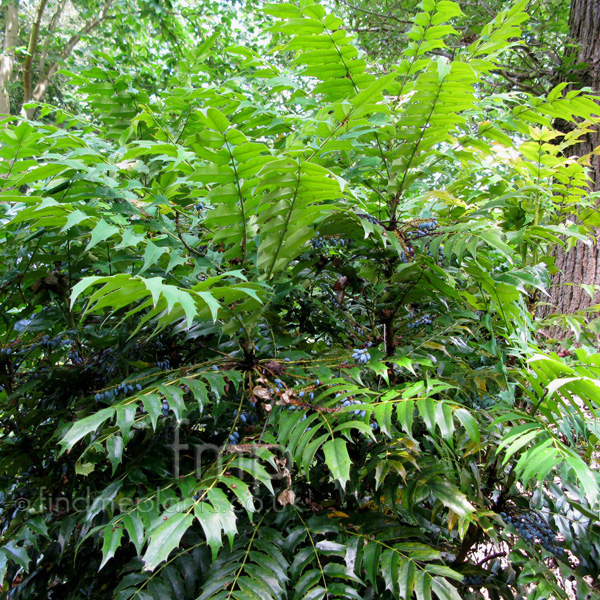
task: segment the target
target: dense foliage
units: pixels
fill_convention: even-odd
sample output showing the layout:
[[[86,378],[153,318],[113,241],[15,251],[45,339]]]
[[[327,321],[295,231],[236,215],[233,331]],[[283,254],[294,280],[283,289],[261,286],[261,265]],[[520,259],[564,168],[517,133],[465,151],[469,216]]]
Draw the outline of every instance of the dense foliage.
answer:
[[[456,33],[452,25],[462,12],[451,0],[423,0],[399,63],[384,76],[375,77],[340,19],[309,0],[263,6],[276,43],[271,54],[238,47],[215,51],[216,33],[168,75],[168,87],[151,95],[132,84],[132,74],[109,60],[73,76],[94,119],[45,110],[42,122],[15,121],[0,133],[2,169],[0,408],[0,580],[5,598],[174,598],[221,599],[440,598],[531,598],[594,597],[600,566],[597,472],[593,470],[598,431],[600,357],[589,343],[594,330],[579,317],[564,319],[581,341],[578,350],[558,349],[540,335],[534,313],[547,285],[552,245],[587,240],[585,227],[567,223],[594,201],[587,194],[586,160],[561,155],[597,117],[594,99],[558,86],[545,99],[519,94],[480,95],[481,82],[519,36],[525,1],[501,13],[470,45],[457,48],[452,60],[431,54]],[[550,126],[555,116],[575,122],[572,133],[560,137]]]
[[[542,2],[532,1],[527,6],[528,20],[524,23],[520,41],[495,61],[494,67],[484,80],[492,89],[521,90],[538,95],[547,93],[561,81],[579,82],[587,65],[578,62],[575,44],[569,35],[570,0],[546,0]],[[399,0],[392,2],[385,0],[337,0],[340,9],[344,14],[351,30],[356,33],[360,43],[373,60],[384,66],[397,61],[409,39],[411,17],[417,12],[419,3],[415,0]],[[479,0],[475,2],[458,2],[465,12],[454,19],[452,24],[456,31],[453,35],[445,38],[445,47],[435,49],[435,53],[452,58],[456,52],[469,45],[481,35],[483,29],[495,15],[506,8],[505,0]]]

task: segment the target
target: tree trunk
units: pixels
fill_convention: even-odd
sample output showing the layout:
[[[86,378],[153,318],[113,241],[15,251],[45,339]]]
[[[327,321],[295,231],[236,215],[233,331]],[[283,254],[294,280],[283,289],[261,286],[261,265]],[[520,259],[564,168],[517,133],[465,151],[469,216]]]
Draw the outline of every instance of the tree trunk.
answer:
[[[29,89],[30,96],[27,100],[41,101],[47,90],[52,79],[59,69],[61,62],[68,58],[73,50],[83,37],[89,34],[93,31],[102,23],[106,20],[112,18],[108,13],[114,0],[104,0],[102,8],[98,16],[85,24],[81,30],[73,34],[69,40],[64,44],[60,55],[46,71],[45,69],[47,45],[45,43],[40,58],[40,70],[38,83],[31,93],[31,86],[27,87],[27,81],[25,81],[25,91],[27,99],[27,90]],[[62,5],[60,5],[57,14],[52,20],[51,26],[56,26],[62,10]],[[32,119],[34,114],[34,108],[30,108],[22,112],[27,118]],[[44,5],[46,0],[40,0]]]
[[[596,303],[600,302],[600,294],[596,293],[593,299],[577,284],[600,285],[600,230],[595,230],[596,245],[588,246],[580,242],[566,253],[560,246],[555,252],[556,266],[560,271],[553,278],[549,302],[551,306],[540,306],[538,316],[545,316],[555,313],[569,314]],[[583,70],[565,74],[566,79],[572,82],[575,75],[578,79],[577,87],[589,87],[597,93],[600,92],[600,0],[571,0],[569,24],[571,40],[578,46],[576,63],[583,63],[587,65]],[[586,136],[583,142],[565,149],[565,156],[582,156],[590,153],[600,145],[600,131],[596,131]],[[591,180],[590,191],[600,191],[600,156],[593,155],[590,162]],[[559,332],[553,331],[553,336]]]
[[[40,0],[38,7],[36,18],[32,26],[29,38],[29,42],[27,52],[23,66],[23,79],[24,95],[23,104],[26,104],[32,100],[32,85],[31,81],[32,77],[32,62],[37,50],[39,31],[44,12],[47,5],[47,0]]]
[[[10,106],[9,85],[12,77],[14,65],[15,50],[18,40],[18,0],[13,0],[6,5],[5,12],[5,21],[4,44],[3,53],[0,58],[0,115],[10,115]]]

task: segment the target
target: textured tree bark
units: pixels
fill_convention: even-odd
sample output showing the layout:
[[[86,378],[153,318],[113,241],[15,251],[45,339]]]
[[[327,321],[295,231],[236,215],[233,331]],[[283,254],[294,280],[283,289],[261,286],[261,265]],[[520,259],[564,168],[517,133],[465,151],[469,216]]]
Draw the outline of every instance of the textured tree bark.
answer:
[[[12,77],[14,65],[15,51],[18,39],[18,0],[13,0],[6,5],[5,12],[5,21],[4,44],[3,52],[0,58],[0,115],[6,115],[10,114],[10,100],[8,87]]]
[[[600,229],[595,231],[596,245],[588,246],[580,242],[566,253],[560,246],[555,252],[556,266],[561,271],[553,277],[549,306],[540,306],[537,315],[544,316],[555,313],[569,314],[581,309],[600,302],[600,293],[592,299],[578,284],[600,285]],[[576,63],[586,63],[585,69],[565,75],[567,81],[573,81],[574,77],[578,79],[576,87],[589,87],[596,92],[600,93],[600,0],[571,0],[569,25],[571,38],[578,46]],[[591,152],[600,145],[600,131],[596,130],[586,136],[582,143],[568,147],[564,153],[568,156],[581,156]],[[592,182],[589,191],[600,191],[600,156],[592,156],[590,166]]]

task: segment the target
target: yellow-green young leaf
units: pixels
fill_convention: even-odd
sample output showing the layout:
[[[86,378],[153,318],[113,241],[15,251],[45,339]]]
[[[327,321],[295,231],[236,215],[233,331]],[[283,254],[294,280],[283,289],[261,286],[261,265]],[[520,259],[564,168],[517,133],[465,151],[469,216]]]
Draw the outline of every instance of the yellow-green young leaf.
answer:
[[[431,21],[432,25],[438,25],[455,17],[463,16],[463,12],[458,4],[458,3],[448,0],[442,0],[437,2],[436,7],[436,12]]]
[[[266,14],[274,16],[283,19],[300,18],[300,13],[299,9],[295,5],[288,3],[269,3],[264,5],[262,10]]]
[[[123,526],[118,524],[109,523],[103,530],[102,561],[99,567],[100,571],[108,560],[113,557],[121,542],[123,535]]]
[[[362,91],[353,98],[350,101],[353,107],[352,113],[367,103],[371,103],[379,101],[381,98],[381,93],[389,84],[390,86],[399,75],[395,72],[385,76],[377,78],[377,80],[368,87]]]
[[[180,541],[184,534],[191,525],[193,520],[192,515],[179,513],[171,516],[154,530],[150,538],[150,542],[146,551],[143,557],[144,569],[151,571],[155,569],[162,561],[166,560],[173,549],[178,546]]]
[[[324,444],[323,449],[325,457],[325,461],[335,479],[339,481],[343,490],[350,477],[350,471],[351,461],[347,450],[346,441],[340,438],[336,438]]]
[[[102,409],[95,413],[76,422],[69,430],[60,441],[61,446],[63,446],[63,450],[69,450],[81,439],[86,435],[97,429],[99,426],[114,415],[116,410],[113,406],[108,408]]]

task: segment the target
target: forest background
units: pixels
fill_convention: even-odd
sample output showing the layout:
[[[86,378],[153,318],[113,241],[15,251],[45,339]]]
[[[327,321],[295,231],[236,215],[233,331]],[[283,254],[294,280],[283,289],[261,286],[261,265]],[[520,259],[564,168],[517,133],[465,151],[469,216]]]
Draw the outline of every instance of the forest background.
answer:
[[[0,113],[7,115],[0,128],[0,303],[0,592],[4,598],[192,598],[197,599],[440,598],[597,598],[600,572],[599,483],[597,463],[600,356],[597,352],[598,321],[598,91],[600,87],[600,2],[594,0],[513,3],[436,1],[271,3],[9,0],[2,3],[3,52],[0,63]]]

